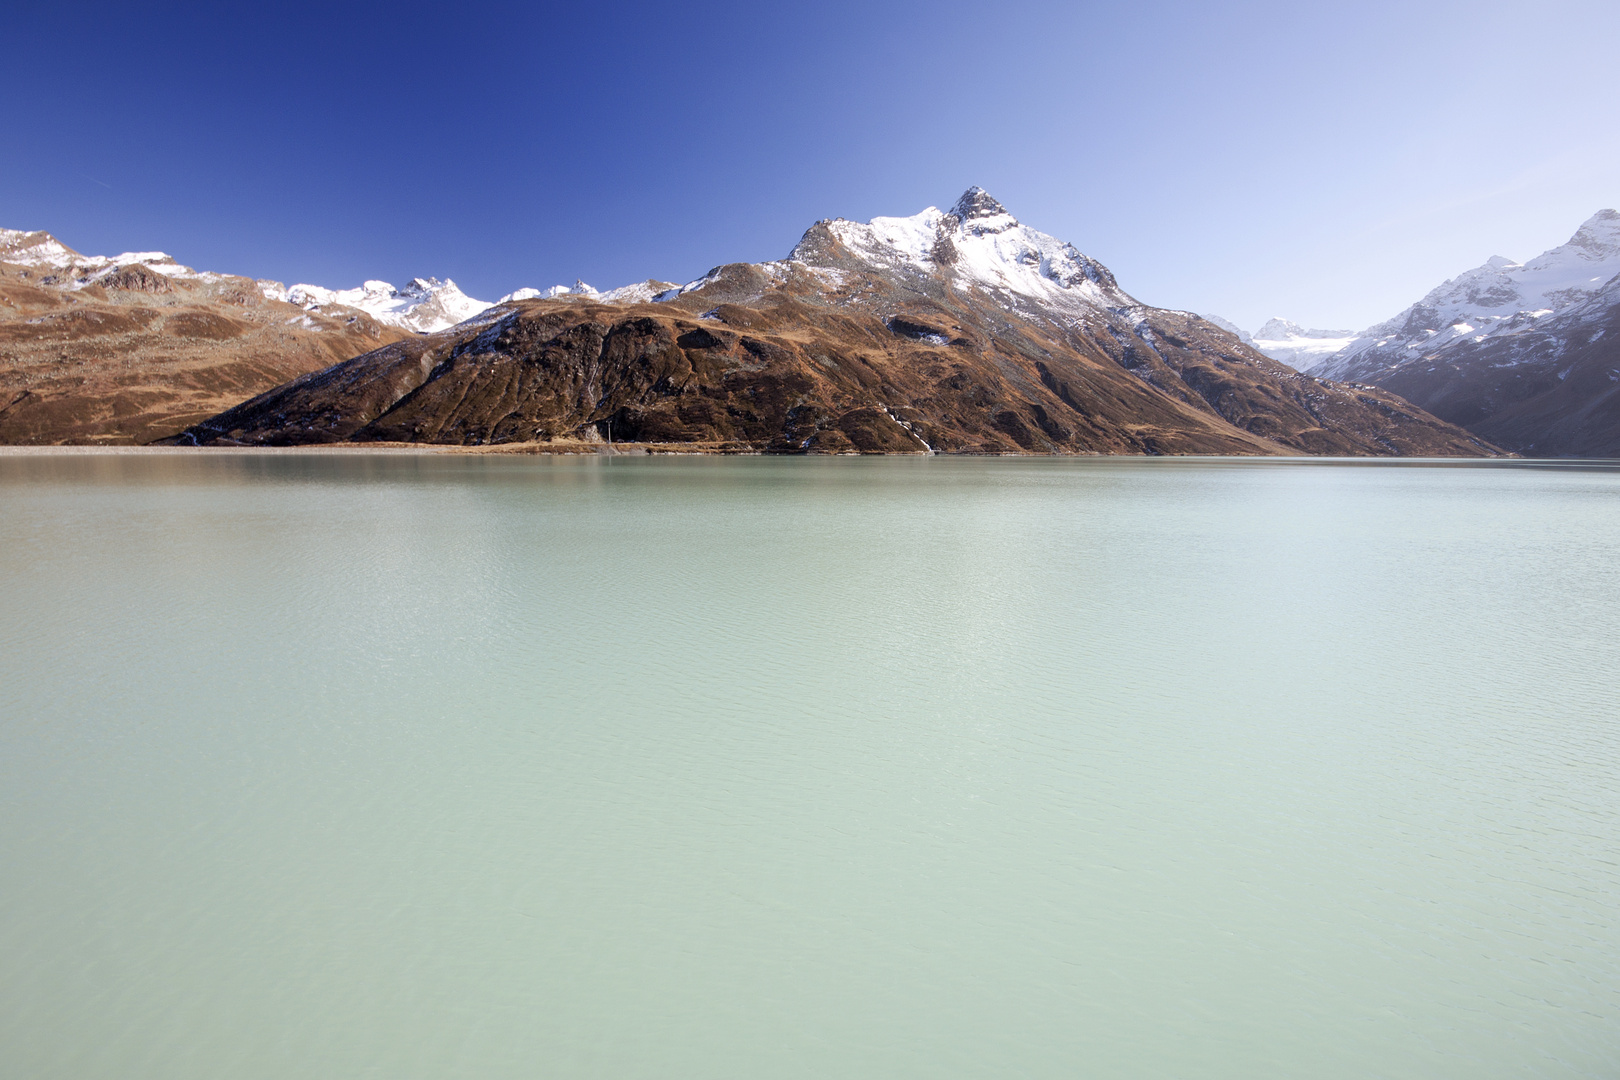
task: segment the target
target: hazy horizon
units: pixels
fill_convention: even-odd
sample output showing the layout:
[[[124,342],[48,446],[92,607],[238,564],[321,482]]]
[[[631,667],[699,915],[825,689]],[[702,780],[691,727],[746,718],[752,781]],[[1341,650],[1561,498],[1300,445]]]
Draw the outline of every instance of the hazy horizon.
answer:
[[[1376,4],[1349,14],[1272,4],[1104,6],[1021,3],[991,12],[961,3],[870,6],[836,3],[762,15],[743,5],[623,5],[611,12],[498,4],[462,6],[452,21],[433,4],[286,6],[245,16],[204,7],[140,13],[100,4],[0,13],[16,72],[6,92],[15,167],[0,173],[0,227],[44,229],[87,254],[160,248],[197,267],[340,288],[371,278],[449,277],[479,299],[582,279],[604,289],[651,276],[685,282],[724,262],[781,258],[815,219],[909,215],[983,185],[1025,223],[1069,241],[1107,266],[1144,303],[1221,315],[1251,331],[1276,314],[1309,326],[1357,329],[1393,315],[1441,281],[1499,254],[1521,261],[1564,242],[1591,213],[1620,204],[1620,126],[1608,101],[1606,44],[1620,28],[1620,10],[1595,3],[1548,4],[1531,19],[1505,3]]]

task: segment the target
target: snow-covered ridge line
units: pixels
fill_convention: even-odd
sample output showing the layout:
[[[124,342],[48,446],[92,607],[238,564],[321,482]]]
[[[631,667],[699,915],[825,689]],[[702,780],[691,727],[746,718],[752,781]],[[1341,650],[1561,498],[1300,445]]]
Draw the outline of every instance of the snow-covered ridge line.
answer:
[[[222,280],[229,275],[196,271],[179,263],[171,256],[161,251],[127,252],[114,256],[86,256],[66,247],[48,233],[0,229],[0,261],[18,265],[63,271],[71,279],[63,284],[70,289],[79,289],[96,283],[120,267],[138,264],[171,278],[209,282]]]
[[[466,296],[452,281],[433,278],[416,278],[401,288],[380,280],[369,280],[354,289],[334,290],[307,284],[284,287],[279,282],[262,281],[258,283],[261,291],[267,298],[293,304],[310,311],[324,312],[335,306],[365,312],[380,322],[422,333],[433,333],[459,324],[480,314],[495,305]]]
[[[1395,317],[1361,331],[1308,329],[1280,317],[1271,319],[1251,336],[1220,316],[1203,316],[1269,356],[1315,375],[1336,379],[1361,378],[1372,369],[1394,366],[1436,353],[1452,345],[1528,333],[1549,317],[1572,311],[1614,282],[1620,273],[1620,212],[1603,209],[1584,221],[1569,241],[1523,263],[1499,255],[1444,282]]]

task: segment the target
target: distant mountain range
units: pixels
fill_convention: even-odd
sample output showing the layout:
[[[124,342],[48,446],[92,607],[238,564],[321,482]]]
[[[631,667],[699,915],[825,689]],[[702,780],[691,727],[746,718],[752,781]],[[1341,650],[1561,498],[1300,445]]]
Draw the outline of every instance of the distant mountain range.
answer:
[[[911,217],[818,221],[783,261],[723,265],[683,287],[655,281],[604,294],[585,287],[518,293],[448,329],[407,338],[291,381],[191,427],[170,442],[217,445],[382,442],[571,444],[613,440],[688,447],[789,452],[1126,453],[1488,455],[1494,447],[1388,393],[1300,375],[1194,314],[1145,306],[1124,291],[1107,268],[1062,241],[1023,225],[987,193],[974,187],[945,212],[931,207]],[[286,291],[284,303],[315,301],[320,314],[347,308],[384,320],[399,293],[378,288],[377,297]]]
[[[194,271],[161,252],[133,252],[111,257],[81,255],[46,233],[0,230],[0,443],[145,443],[165,436],[279,382],[410,335],[412,331],[359,309],[306,307],[273,297],[279,287],[228,274]]]
[[[495,305],[466,296],[453,281],[417,277],[401,288],[381,280],[369,280],[356,288],[336,290],[304,283],[288,287],[277,281],[258,280],[251,283],[267,299],[290,304],[303,310],[340,316],[361,312],[379,323],[425,334],[447,329]],[[121,267],[138,266],[170,280],[211,284],[226,280],[244,281],[235,275],[193,270],[162,251],[129,252],[114,256],[86,256],[68,247],[48,233],[0,229],[0,263],[42,272],[41,279],[74,293],[103,284]],[[652,282],[601,293],[581,281],[572,286],[555,286],[548,289],[522,288],[496,302],[567,295],[585,295],[611,299],[646,299],[675,287],[674,283]]]
[[[308,284],[291,285],[190,268],[162,251],[128,252],[113,256],[82,255],[48,233],[0,229],[0,443],[142,443],[166,436],[290,378],[402,338],[443,331],[493,306],[465,295],[452,281],[418,277],[400,288],[376,279],[351,289],[336,290]],[[543,290],[523,289],[506,298],[570,296],[645,299],[676,286],[656,281],[602,294],[582,283]]]
[[[1396,316],[1359,333],[1307,330],[1275,318],[1248,340],[1260,351],[1319,377],[1374,385],[1396,392],[1441,417],[1515,452],[1536,456],[1620,457],[1620,212],[1603,209],[1584,222],[1570,240],[1522,264],[1500,256],[1443,283]]]

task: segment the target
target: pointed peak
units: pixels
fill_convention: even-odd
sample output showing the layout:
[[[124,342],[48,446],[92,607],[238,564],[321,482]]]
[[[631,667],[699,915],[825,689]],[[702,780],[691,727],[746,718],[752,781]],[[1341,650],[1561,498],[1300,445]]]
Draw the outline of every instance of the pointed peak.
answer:
[[[964,222],[979,218],[986,218],[1005,215],[1010,216],[1004,206],[980,187],[974,186],[968,189],[957,201],[949,212]]]
[[[1303,334],[1303,328],[1291,320],[1278,316],[1273,316],[1256,331],[1254,338],[1264,340],[1271,340],[1284,339]]]
[[[1569,246],[1574,247],[1590,258],[1608,258],[1620,252],[1620,214],[1611,208],[1598,211],[1581,224],[1569,242]]]

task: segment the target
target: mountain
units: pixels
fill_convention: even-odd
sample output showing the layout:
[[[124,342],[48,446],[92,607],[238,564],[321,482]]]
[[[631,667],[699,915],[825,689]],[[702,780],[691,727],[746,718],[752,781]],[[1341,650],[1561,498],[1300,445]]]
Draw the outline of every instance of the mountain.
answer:
[[[1352,331],[1309,329],[1280,317],[1271,318],[1253,335],[1220,316],[1205,314],[1203,318],[1238,337],[1243,342],[1260,352],[1297,370],[1306,370],[1341,350],[1358,336]]]
[[[1234,323],[1220,316],[1206,313],[1201,316],[1204,320],[1233,335],[1245,344],[1253,346],[1253,337]]]
[[[513,298],[450,330],[395,343],[297,379],[190,428],[174,442],[221,445],[386,441],[473,444],[614,440],[774,451],[1488,455],[1495,448],[1383,391],[1348,387],[1297,373],[1194,314],[1147,307],[1125,293],[1107,268],[1066,243],[1021,224],[986,192],[973,187],[947,213],[931,207],[911,217],[818,221],[783,261],[727,264],[680,288],[603,295],[584,286],[549,296]]]
[[[646,281],[606,291],[600,291],[581,281],[576,281],[574,286],[554,286],[544,290],[529,288],[521,289],[502,297],[499,303],[506,303],[514,300],[572,298],[586,299],[609,303],[642,303],[669,297],[680,290],[676,283],[650,279]]]
[[[1557,456],[1606,456],[1620,452],[1620,424],[1612,423],[1613,408],[1603,403],[1614,387],[1611,371],[1620,368],[1620,344],[1615,335],[1617,277],[1620,273],[1620,212],[1603,209],[1583,223],[1568,242],[1522,264],[1499,256],[1446,282],[1395,317],[1362,332],[1337,351],[1303,367],[1316,376],[1376,385],[1405,396],[1437,415],[1517,452]]]
[[[1481,343],[1486,337],[1524,333],[1542,319],[1569,310],[1595,296],[1620,270],[1620,212],[1603,209],[1584,222],[1569,241],[1521,264],[1499,255],[1441,285],[1393,318],[1363,331],[1355,340],[1311,370],[1325,377],[1362,380],[1462,342]]]
[[[308,284],[291,285],[193,269],[158,250],[110,256],[83,255],[47,233],[0,229],[0,443],[145,442],[168,436],[224,408],[302,374],[408,336],[443,331],[493,306],[465,295],[452,281],[418,277],[401,288],[376,279],[351,289],[335,290]],[[543,295],[640,301],[677,287],[669,282],[650,281],[602,293],[583,285],[552,288]],[[527,288],[512,295],[542,295]]]
[[[1593,296],[1566,310],[1484,336],[1456,341],[1443,348],[1369,375],[1381,386],[1427,404],[1431,410],[1497,444],[1533,457],[1620,457],[1620,275]]]
[[[1349,345],[1356,337],[1354,331],[1309,329],[1279,317],[1274,317],[1266,322],[1254,335],[1252,343],[1257,350],[1298,370],[1305,371]]]
[[[309,311],[321,312],[333,309],[364,312],[379,322],[420,333],[431,333],[448,328],[488,309],[492,304],[467,297],[452,281],[418,277],[401,288],[379,280],[367,280],[360,288],[333,290],[306,284],[283,287],[279,282],[261,281],[260,288],[267,298],[290,303]]]
[[[310,310],[266,296],[261,284],[243,277],[193,270],[161,252],[132,252],[110,257],[81,255],[47,233],[0,230],[0,443],[144,442],[170,435],[236,401],[300,374],[401,338],[406,332],[355,309]]]

